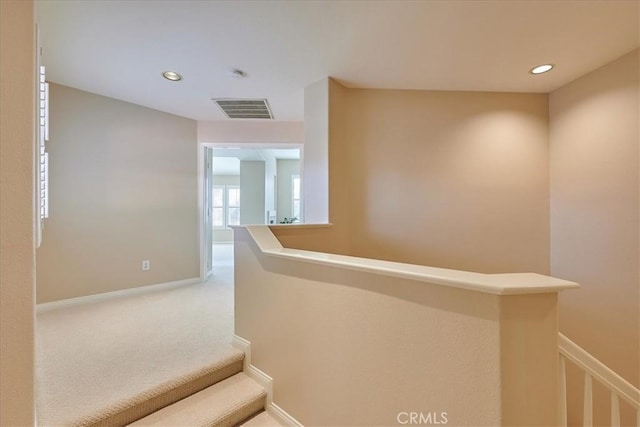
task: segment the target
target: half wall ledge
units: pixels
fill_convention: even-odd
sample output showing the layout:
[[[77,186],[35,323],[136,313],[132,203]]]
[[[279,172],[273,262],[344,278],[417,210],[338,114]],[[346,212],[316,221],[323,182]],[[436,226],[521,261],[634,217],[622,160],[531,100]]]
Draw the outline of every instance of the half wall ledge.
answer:
[[[247,225],[233,227],[239,229],[246,229],[256,243],[262,253],[269,256],[372,273],[424,282],[439,285],[498,295],[515,295],[553,293],[568,289],[579,289],[579,284],[569,281],[535,273],[523,273],[489,274],[455,270],[411,264],[334,254],[308,251],[283,247],[268,225]],[[331,226],[326,224],[305,224],[301,226],[287,226],[296,227],[317,228]]]
[[[263,225],[249,225],[235,229],[234,257],[235,334],[252,343],[252,364],[273,378],[274,401],[303,425],[403,425],[404,415],[410,412],[446,416],[449,425],[468,426],[526,425],[533,426],[558,425],[559,416],[557,292],[579,286],[575,283],[531,273],[486,274],[361,258],[317,251],[286,248],[276,236],[284,230]],[[316,233],[308,223],[303,230],[287,229],[287,243],[308,236],[321,242],[323,233]]]

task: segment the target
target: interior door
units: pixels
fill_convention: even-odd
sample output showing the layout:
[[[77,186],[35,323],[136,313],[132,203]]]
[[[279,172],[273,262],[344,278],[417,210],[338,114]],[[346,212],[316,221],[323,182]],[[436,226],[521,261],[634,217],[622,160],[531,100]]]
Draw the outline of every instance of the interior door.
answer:
[[[213,163],[213,149],[204,146],[205,153],[204,158],[205,165],[204,166],[204,196],[205,238],[206,266],[206,277],[209,278],[213,272],[213,230],[212,207],[213,174],[212,161]]]

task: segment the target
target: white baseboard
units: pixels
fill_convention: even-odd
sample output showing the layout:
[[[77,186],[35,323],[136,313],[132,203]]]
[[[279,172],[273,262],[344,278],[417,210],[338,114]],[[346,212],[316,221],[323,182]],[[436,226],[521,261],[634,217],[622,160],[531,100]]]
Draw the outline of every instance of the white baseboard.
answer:
[[[55,309],[77,305],[91,302],[95,302],[115,297],[124,296],[131,296],[160,290],[164,290],[203,282],[199,277],[175,281],[137,287],[114,291],[92,295],[84,296],[62,300],[38,304],[36,306],[36,312],[43,312]]]
[[[266,410],[270,415],[282,423],[288,426],[295,427],[303,427],[303,425],[289,414],[281,408],[275,403],[271,402],[270,406]]]
[[[251,362],[251,343],[247,340],[234,334],[232,342],[232,345],[245,353],[243,365],[243,370],[245,374],[266,388],[267,394],[265,405],[265,410],[273,417],[285,425],[292,427],[303,427],[303,425],[279,406],[273,402],[273,379],[268,375],[256,367]]]

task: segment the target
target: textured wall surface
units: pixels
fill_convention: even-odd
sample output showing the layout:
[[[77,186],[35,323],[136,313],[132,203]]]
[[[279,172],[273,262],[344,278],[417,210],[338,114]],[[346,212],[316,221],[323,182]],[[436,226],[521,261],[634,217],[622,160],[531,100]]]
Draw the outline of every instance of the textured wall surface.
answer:
[[[319,91],[317,83],[306,94],[308,98],[329,96],[329,115],[315,115],[309,129],[329,129],[329,221],[335,226],[325,236],[333,242],[332,251],[351,255],[481,272],[549,272],[549,195],[548,96],[540,94],[483,93],[348,89],[330,79],[325,91]],[[284,245],[301,244],[301,248],[318,249],[317,242],[287,240]],[[323,145],[321,135],[305,142],[305,153],[313,151],[313,144]],[[304,187],[307,202],[323,191],[313,192],[308,183]],[[305,160],[304,179],[315,176]]]
[[[191,278],[199,277],[199,244],[197,176],[197,123],[191,120],[128,103],[52,83],[50,90],[50,215],[45,225],[43,246],[37,252],[37,301],[45,302]],[[151,268],[148,272],[141,269],[141,260],[150,260]]]
[[[552,425],[557,419],[557,330],[556,295],[552,293],[533,295],[499,296],[398,278],[264,255],[246,230],[235,229],[235,333],[252,343],[252,364],[274,378],[274,401],[305,425],[398,425],[401,412],[447,413],[448,424],[457,426]]]
[[[550,95],[551,151],[551,275],[582,283],[582,289],[560,296],[560,330],[637,387],[640,383],[640,282],[639,217],[640,167],[639,53],[635,51],[563,87]],[[572,370],[570,380],[572,422],[581,423],[582,377]],[[594,392],[597,405],[595,413],[597,422],[602,425],[609,423],[609,394],[597,384]],[[625,425],[633,424],[633,412],[621,403]]]
[[[0,408],[0,426],[25,426],[34,424],[34,294],[35,290],[34,251],[34,201],[33,197],[34,169],[35,70],[34,5],[32,1],[1,1],[0,4],[0,194]]]

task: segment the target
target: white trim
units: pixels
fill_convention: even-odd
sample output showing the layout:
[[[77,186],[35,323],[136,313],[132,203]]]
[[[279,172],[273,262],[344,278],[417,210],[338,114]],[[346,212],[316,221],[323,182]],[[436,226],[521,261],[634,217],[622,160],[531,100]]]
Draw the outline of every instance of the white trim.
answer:
[[[619,398],[616,393],[611,393],[611,408],[610,412],[611,426],[614,427],[620,427],[620,417]]]
[[[232,346],[244,352],[245,355],[243,363],[243,371],[246,370],[251,363],[251,345],[249,341],[245,339],[234,334],[232,341]]]
[[[267,392],[265,403],[265,411],[280,422],[287,426],[294,427],[303,427],[303,425],[279,406],[273,402],[273,379],[268,375],[256,367],[251,362],[251,343],[247,340],[234,334],[232,341],[232,345],[246,354],[243,363],[243,370],[246,375],[253,379],[265,388]]]
[[[583,414],[583,427],[593,427],[593,407],[592,376],[587,372],[585,372],[584,377],[584,391]]]
[[[38,304],[36,306],[36,313],[45,312],[50,310],[73,306],[92,302],[96,302],[111,298],[125,296],[132,296],[160,290],[164,290],[203,282],[200,277],[195,278],[185,279],[181,280],[137,287],[108,292],[92,295],[84,296]]]
[[[284,248],[268,225],[246,225],[246,229],[260,251],[267,256],[277,257],[297,262],[304,262],[357,271],[423,282],[438,285],[497,295],[515,295],[549,293],[554,293],[562,290],[580,287],[577,283],[534,273],[488,274],[455,270],[433,267],[326,253]]]
[[[209,253],[206,247],[205,226],[204,203],[204,188],[205,172],[204,163],[206,152],[206,147],[198,143],[197,150],[197,176],[198,174],[197,185],[198,211],[198,223],[200,271],[200,281],[207,281],[207,254]]]
[[[254,366],[250,364],[244,371],[246,375],[253,379],[266,389],[267,393],[265,404],[265,408],[270,407],[273,403],[273,379],[262,371],[258,369]]]
[[[640,410],[640,390],[634,386],[568,338],[560,332],[559,334],[558,344],[560,354],[578,366],[588,375],[596,379],[606,387],[631,404],[636,410]]]
[[[303,427],[303,425],[297,420],[276,404],[272,402],[265,410],[274,418],[282,423],[287,426],[294,427]]]

